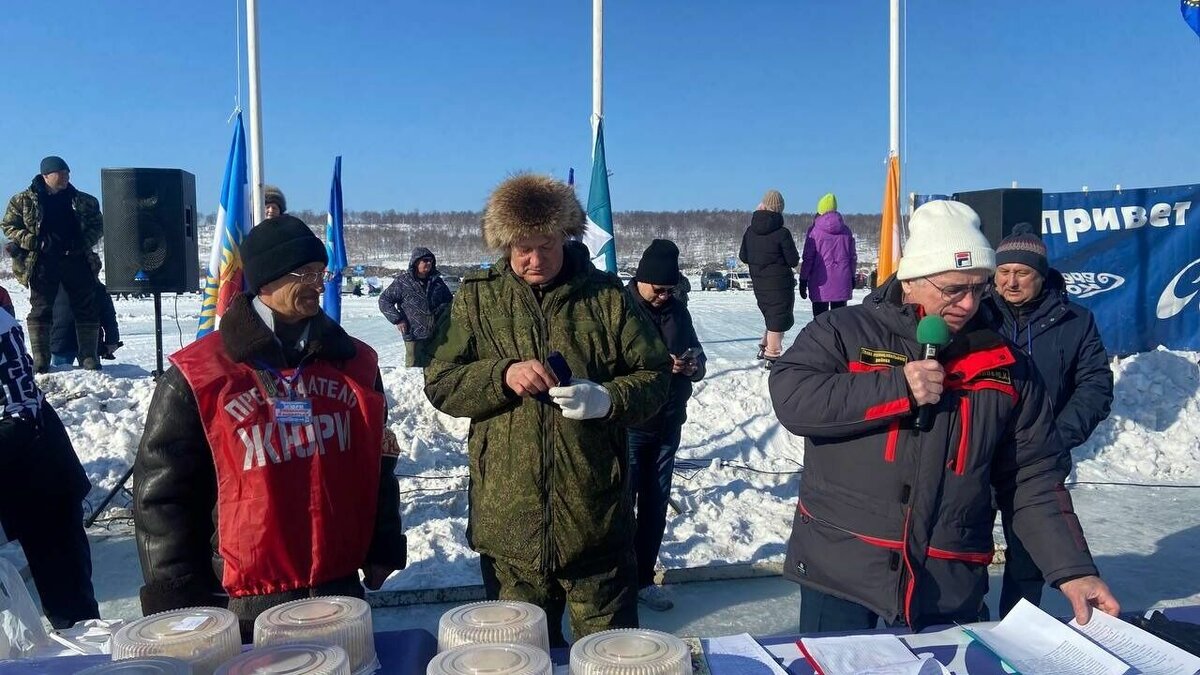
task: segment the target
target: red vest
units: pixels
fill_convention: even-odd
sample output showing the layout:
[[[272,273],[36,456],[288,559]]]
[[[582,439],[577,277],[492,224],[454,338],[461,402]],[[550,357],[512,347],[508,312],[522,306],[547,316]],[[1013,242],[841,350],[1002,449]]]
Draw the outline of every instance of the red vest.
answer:
[[[355,573],[364,562],[373,534],[377,505],[385,414],[385,398],[374,389],[378,356],[369,346],[356,339],[357,355],[345,363],[311,362],[304,365],[294,388],[312,403],[312,424],[275,423],[272,407],[251,365],[233,362],[223,349],[219,332],[214,332],[169,357],[186,379],[196,399],[216,468],[219,553],[224,562],[223,585],[232,597],[260,595],[310,587]],[[281,376],[292,377],[294,370],[283,370]]]

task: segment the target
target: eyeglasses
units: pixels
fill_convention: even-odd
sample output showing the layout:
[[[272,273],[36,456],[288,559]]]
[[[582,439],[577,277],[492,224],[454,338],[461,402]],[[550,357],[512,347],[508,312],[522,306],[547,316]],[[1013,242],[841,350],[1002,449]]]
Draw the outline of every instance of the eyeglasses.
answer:
[[[663,287],[652,286],[650,290],[654,296],[658,297],[662,297],[669,296],[673,291],[675,286]]]
[[[332,280],[334,275],[326,270],[322,270],[318,272],[308,272],[304,273],[292,272],[288,272],[287,275],[297,278],[302,284],[311,285],[321,284],[327,281]]]
[[[938,290],[941,294],[943,301],[952,304],[959,302],[969,294],[976,299],[981,298],[987,291],[991,285],[990,281],[978,284],[959,284],[942,287],[937,284],[927,277],[925,281]]]

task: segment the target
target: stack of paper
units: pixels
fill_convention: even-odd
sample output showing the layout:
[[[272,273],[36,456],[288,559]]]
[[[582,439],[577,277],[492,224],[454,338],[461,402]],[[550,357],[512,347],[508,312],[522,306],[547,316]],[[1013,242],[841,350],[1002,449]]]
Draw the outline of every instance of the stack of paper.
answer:
[[[873,634],[869,635],[820,638],[802,638],[800,642],[801,649],[810,663],[820,675],[940,675],[948,673],[942,665],[933,659],[918,659],[896,636],[889,634]]]
[[[1196,675],[1200,670],[1200,659],[1132,625],[1095,610],[1086,626],[1073,621],[1067,626],[1023,599],[998,625],[989,629],[965,630],[1019,672],[1043,675],[1123,675],[1133,668],[1145,675]]]
[[[763,647],[748,634],[742,634],[712,638],[705,640],[707,663],[713,675],[788,675],[787,671],[783,669]]]

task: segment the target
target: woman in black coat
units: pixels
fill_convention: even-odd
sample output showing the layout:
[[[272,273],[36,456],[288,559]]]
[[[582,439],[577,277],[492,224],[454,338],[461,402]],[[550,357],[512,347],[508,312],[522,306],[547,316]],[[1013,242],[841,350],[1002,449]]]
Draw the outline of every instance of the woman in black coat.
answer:
[[[764,318],[766,330],[760,344],[758,358],[768,359],[768,366],[781,355],[783,334],[794,325],[794,298],[795,278],[792,271],[799,265],[800,257],[791,233],[784,225],[783,217],[784,201],[780,193],[774,189],[768,190],[752,217],[751,224],[744,234],[739,255],[740,260],[748,265],[758,306]]]

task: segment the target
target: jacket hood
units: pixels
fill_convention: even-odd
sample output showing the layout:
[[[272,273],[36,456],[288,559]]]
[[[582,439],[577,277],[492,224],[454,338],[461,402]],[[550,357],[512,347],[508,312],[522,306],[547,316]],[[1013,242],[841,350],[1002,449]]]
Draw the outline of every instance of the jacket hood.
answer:
[[[783,216],[777,212],[766,210],[758,210],[753,213],[750,228],[753,233],[760,235],[765,235],[783,228],[784,224]]]
[[[638,289],[636,279],[631,279],[626,284],[626,289],[632,299],[642,308],[646,311],[652,314],[656,314],[667,311],[671,311],[673,304],[678,301],[674,294],[670,294],[666,303],[659,307],[654,306],[643,298]]]
[[[1060,295],[1064,300],[1068,300],[1068,294],[1064,277],[1057,269],[1050,268],[1043,286],[1043,292],[1048,294],[1053,293]]]
[[[431,272],[430,277],[434,276],[438,274],[436,257],[431,250],[425,247],[417,247],[413,249],[410,257],[409,270],[415,277],[416,271],[416,265],[419,260],[423,258],[431,258],[433,261],[433,269]]]
[[[850,232],[843,219],[840,213],[836,211],[829,211],[815,218],[814,224],[814,228],[819,232],[832,235],[849,234]]]
[[[48,190],[43,176],[39,174],[33,177],[30,185],[30,189],[39,195],[48,195]],[[78,191],[73,184],[69,184],[62,192],[73,199]]]

